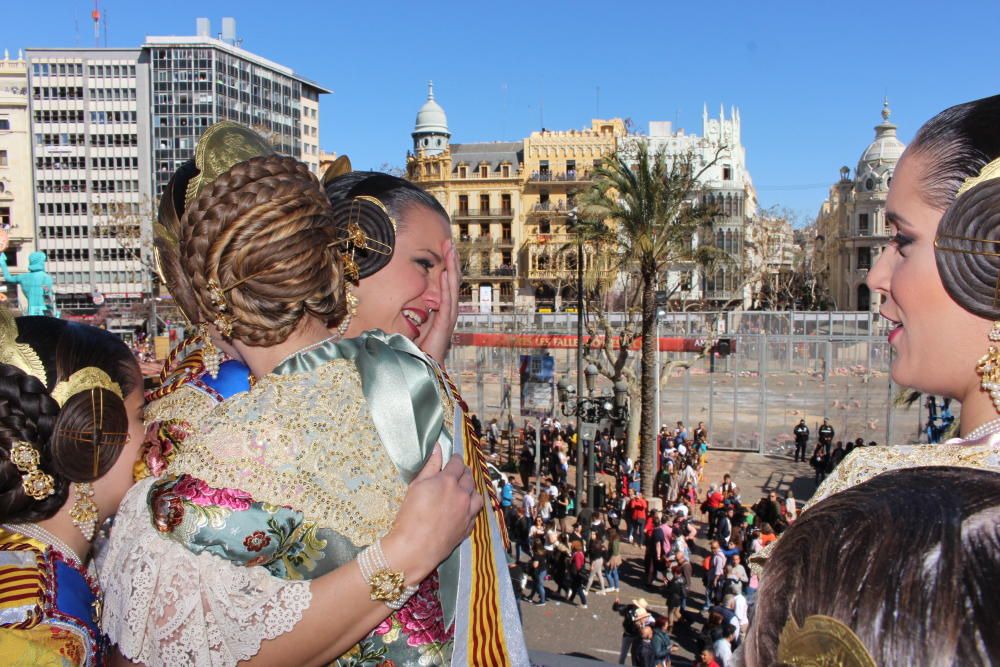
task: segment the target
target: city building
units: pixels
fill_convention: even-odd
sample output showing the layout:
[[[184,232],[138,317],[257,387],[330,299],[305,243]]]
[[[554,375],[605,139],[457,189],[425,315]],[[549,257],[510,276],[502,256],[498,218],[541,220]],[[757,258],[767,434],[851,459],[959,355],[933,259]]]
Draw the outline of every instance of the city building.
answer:
[[[575,305],[576,250],[567,225],[575,194],[589,184],[591,167],[604,156],[614,151],[626,133],[622,119],[594,120],[588,129],[564,131],[541,130],[517,142],[452,143],[445,111],[434,98],[433,85],[429,83],[427,100],[418,112],[407,162],[407,176],[438,198],[452,217],[453,234],[464,269],[460,303],[464,311],[485,312],[505,312],[516,308],[550,312]]]
[[[814,247],[813,269],[824,285],[836,310],[876,311],[880,305],[878,295],[871,292],[865,283],[869,270],[889,241],[889,232],[885,214],[886,198],[894,169],[905,147],[896,135],[896,126],[889,121],[891,112],[887,100],[883,102],[882,122],[875,127],[875,138],[862,154],[852,179],[849,167],[841,167],[839,180],[830,188],[829,195],[822,205],[816,220],[816,236]]]
[[[197,140],[206,128],[221,120],[231,120],[253,128],[268,138],[278,151],[302,159],[318,176],[320,160],[319,135],[319,96],[330,91],[298,75],[289,68],[244,50],[236,34],[236,24],[233,18],[223,18],[221,34],[213,37],[209,18],[199,18],[196,22],[196,34],[192,36],[148,36],[141,49],[150,69],[150,93],[154,179],[153,193],[157,198],[175,169],[191,157]]]
[[[84,48],[27,50],[31,124],[31,157],[16,166],[31,169],[30,175],[35,187],[35,234],[39,248],[47,253],[59,307],[69,316],[82,316],[103,305],[111,328],[128,329],[146,321],[157,290],[150,251],[151,223],[160,193],[174,171],[193,155],[197,139],[209,126],[224,119],[248,125],[269,138],[279,152],[298,157],[319,175],[319,96],[330,91],[296,74],[293,70],[242,49],[233,18],[223,18],[221,34],[212,37],[209,19],[199,18],[194,36],[150,36],[142,46],[131,49]]]
[[[751,290],[747,280],[747,259],[744,247],[749,228],[757,216],[757,196],[746,162],[746,151],[741,142],[741,121],[739,109],[731,109],[728,119],[722,106],[718,118],[710,118],[706,104],[703,112],[702,135],[688,134],[682,129],[674,130],[670,121],[650,121],[648,136],[630,135],[628,142],[647,141],[651,153],[665,151],[668,161],[691,158],[694,169],[705,169],[699,179],[700,191],[696,194],[703,204],[714,205],[719,212],[710,229],[695,237],[694,244],[710,244],[725,252],[729,260],[716,262],[708,269],[691,261],[680,262],[670,268],[664,280],[664,288],[670,299],[679,302],[702,302],[706,307],[727,308],[738,305],[750,306]]]
[[[28,49],[32,146],[31,170],[35,191],[35,230],[38,248],[47,254],[49,273],[53,276],[58,307],[68,316],[92,312],[96,304],[106,305],[113,314],[109,326],[123,329],[140,325],[148,315],[140,305],[152,297],[153,277],[143,260],[143,243],[149,241],[150,179],[150,141],[148,95],[148,69],[142,61],[142,49],[73,49]]]
[[[34,190],[31,170],[27,168],[31,161],[31,122],[29,112],[28,64],[21,53],[13,60],[6,49],[0,64],[0,227],[1,237],[6,239],[7,246],[5,252],[11,273],[22,273],[28,269],[28,256],[34,249]],[[0,290],[0,294],[6,294],[7,300],[15,302],[19,299],[18,289],[13,285],[5,285]]]

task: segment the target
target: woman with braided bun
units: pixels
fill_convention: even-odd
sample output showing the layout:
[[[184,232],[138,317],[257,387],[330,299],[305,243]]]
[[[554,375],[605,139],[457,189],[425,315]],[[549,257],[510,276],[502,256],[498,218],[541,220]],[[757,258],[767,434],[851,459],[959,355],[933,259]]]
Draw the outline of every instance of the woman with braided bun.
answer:
[[[892,239],[867,277],[868,286],[883,296],[880,315],[893,324],[888,340],[894,351],[890,373],[895,383],[962,402],[959,437],[942,444],[854,448],[818,489],[793,527],[756,559],[765,560],[756,618],[749,631],[744,658],[747,665],[832,664],[872,666],[878,664],[987,665],[1000,661],[995,596],[985,592],[995,579],[997,525],[995,501],[1000,455],[1000,95],[954,106],[936,115],[921,128],[896,165],[885,206]],[[818,577],[799,570],[804,554],[844,577]],[[843,527],[852,539],[830,533],[833,526]],[[835,546],[824,560],[820,543]]]
[[[257,378],[253,388],[217,404],[186,437],[162,477],[141,481],[122,503],[104,565],[110,579],[103,620],[124,657],[148,664],[319,664],[446,663],[450,660],[459,563],[451,553],[466,538],[484,502],[460,457],[441,462],[453,449],[432,364],[408,338],[375,332],[343,340],[335,333],[347,310],[342,271],[331,206],[304,164],[253,147],[252,132],[224,123],[205,133],[196,151],[196,172],[186,185],[177,256],[189,283],[196,322],[210,322]],[[435,531],[427,531],[423,517],[435,515]],[[361,205],[388,214],[373,201]]]
[[[114,335],[95,328],[46,317],[13,318],[6,309],[0,312],[0,663],[7,665],[104,665],[108,659],[107,642],[98,623],[101,592],[87,567],[96,526],[113,513],[132,482],[131,470],[142,439],[142,397],[139,367],[127,346]]]

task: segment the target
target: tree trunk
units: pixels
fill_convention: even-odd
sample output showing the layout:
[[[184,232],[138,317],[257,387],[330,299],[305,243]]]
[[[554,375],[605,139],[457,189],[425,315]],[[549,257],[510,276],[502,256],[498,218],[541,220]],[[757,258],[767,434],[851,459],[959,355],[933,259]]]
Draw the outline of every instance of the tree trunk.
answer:
[[[641,353],[641,405],[640,420],[641,486],[643,494],[648,498],[653,497],[657,457],[655,413],[656,375],[656,346],[658,342],[655,338],[656,307],[655,298],[655,273],[643,270],[642,278],[642,308],[641,331],[642,338]]]

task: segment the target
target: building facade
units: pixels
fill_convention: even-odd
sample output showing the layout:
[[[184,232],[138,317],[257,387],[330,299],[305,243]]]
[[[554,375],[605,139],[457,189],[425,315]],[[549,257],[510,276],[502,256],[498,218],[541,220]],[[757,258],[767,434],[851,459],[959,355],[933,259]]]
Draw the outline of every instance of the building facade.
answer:
[[[905,147],[897,137],[896,126],[889,121],[891,111],[886,100],[881,113],[883,121],[875,127],[875,138],[863,152],[852,178],[849,167],[841,167],[840,178],[830,189],[828,197],[822,205],[816,220],[813,267],[829,295],[835,310],[877,311],[880,298],[871,292],[865,283],[868,272],[889,241],[889,230],[885,215],[885,204],[894,169]]]
[[[741,117],[738,109],[731,109],[728,119],[722,106],[718,118],[710,117],[706,106],[703,111],[702,135],[688,134],[683,129],[673,130],[672,123],[665,121],[650,121],[648,136],[630,136],[629,142],[643,141],[648,143],[650,152],[665,151],[668,161],[691,158],[693,168],[705,171],[700,175],[698,196],[702,203],[716,207],[718,213],[710,228],[695,236],[692,243],[713,245],[724,253],[723,259],[707,267],[691,262],[681,262],[671,267],[664,278],[664,288],[672,300],[680,302],[701,301],[708,307],[725,308],[740,304],[749,307],[752,291],[748,282],[749,258],[745,246],[749,229],[757,215],[757,196],[746,162],[746,152],[741,140]]]
[[[132,49],[27,49],[31,153],[18,167],[31,165],[30,177],[35,186],[34,233],[38,248],[46,252],[59,306],[69,316],[93,311],[98,304],[106,308],[110,327],[124,329],[145,323],[157,290],[151,253],[151,225],[159,196],[174,171],[193,155],[198,137],[216,121],[232,120],[253,128],[268,138],[279,152],[298,157],[319,174],[319,96],[329,91],[296,74],[293,70],[244,50],[237,39],[234,19],[223,19],[221,34],[213,37],[208,19],[198,19],[196,36],[148,37],[142,46]]]
[[[209,19],[197,19],[195,36],[149,36],[142,47],[144,59],[150,68],[154,179],[152,190],[157,198],[175,169],[192,157],[195,144],[206,128],[219,121],[231,120],[252,128],[267,137],[280,153],[297,157],[308,164],[315,174],[319,172],[319,96],[329,91],[296,74],[293,70],[244,50],[237,36],[235,20],[223,19],[221,34],[213,37]]]
[[[32,174],[35,187],[35,231],[38,249],[47,253],[49,273],[53,276],[58,307],[71,316],[105,303],[114,314],[109,325],[121,328],[136,326],[145,320],[145,312],[136,306],[152,297],[153,279],[145,261],[143,245],[149,241],[150,153],[148,69],[141,60],[142,49],[28,49],[32,143]]]
[[[463,267],[460,305],[465,312],[506,312],[516,308],[549,312],[575,304],[576,252],[566,226],[576,192],[588,185],[592,167],[603,156],[617,149],[618,143],[626,134],[623,120],[593,120],[591,128],[561,132],[542,130],[515,142],[452,143],[445,112],[436,100],[430,83],[426,102],[418,111],[407,161],[407,177],[435,195],[452,217],[453,234]]]
[[[32,130],[29,106],[28,65],[21,52],[14,60],[5,49],[3,58],[0,62],[0,233],[0,237],[6,238],[7,246],[5,250],[9,270],[14,274],[25,272],[28,266],[28,256],[34,249],[34,191],[31,169],[26,168],[31,162],[31,149]],[[0,289],[0,294],[5,294],[8,301],[16,302],[20,297],[16,286],[10,285]]]

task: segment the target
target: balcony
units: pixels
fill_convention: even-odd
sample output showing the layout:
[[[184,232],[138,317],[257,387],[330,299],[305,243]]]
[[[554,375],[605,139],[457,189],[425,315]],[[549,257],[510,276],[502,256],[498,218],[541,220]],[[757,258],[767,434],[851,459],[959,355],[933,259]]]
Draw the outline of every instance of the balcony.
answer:
[[[457,244],[464,244],[473,249],[486,249],[491,247],[500,248],[512,248],[514,245],[514,239],[510,236],[495,237],[491,235],[487,235],[471,236],[467,234],[461,234],[456,237]]]
[[[505,281],[516,279],[516,268],[511,265],[502,265],[495,267],[482,267],[478,265],[467,266],[462,268],[462,276],[465,280],[471,279],[475,280],[484,279]]]
[[[532,172],[528,178],[528,183],[565,183],[569,184],[578,183],[589,183],[592,179],[589,170],[570,170],[565,172],[554,172],[546,171]]]
[[[573,207],[565,201],[561,200],[556,202],[539,202],[532,206],[529,212],[529,216],[549,215],[550,216],[566,216]]]
[[[452,219],[475,218],[506,218],[508,219],[513,217],[513,210],[508,208],[492,209],[470,209],[461,208],[453,210]]]

